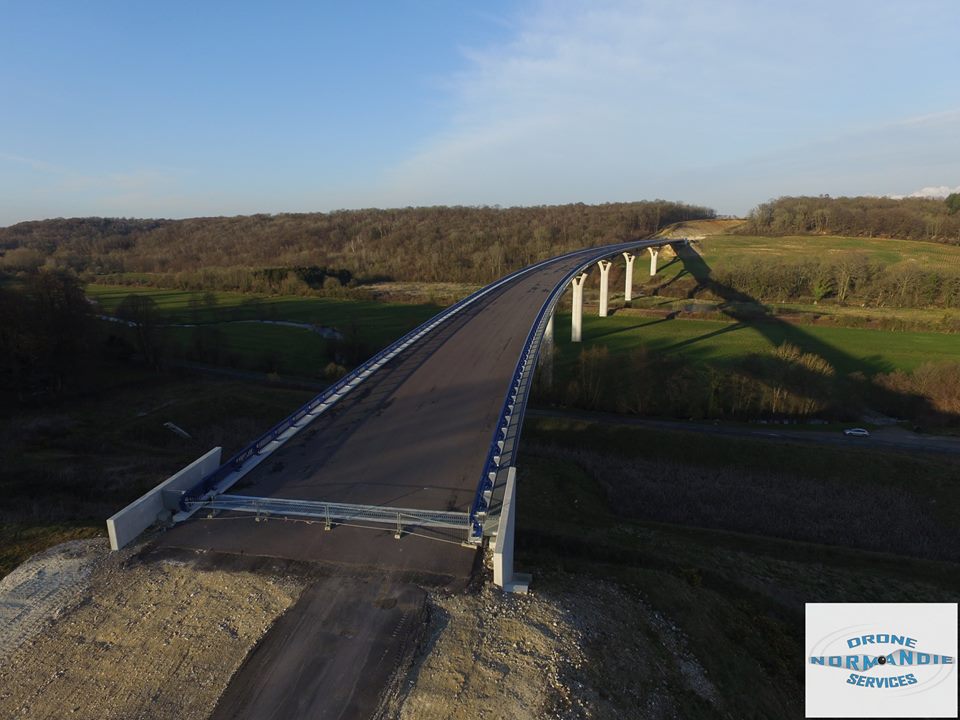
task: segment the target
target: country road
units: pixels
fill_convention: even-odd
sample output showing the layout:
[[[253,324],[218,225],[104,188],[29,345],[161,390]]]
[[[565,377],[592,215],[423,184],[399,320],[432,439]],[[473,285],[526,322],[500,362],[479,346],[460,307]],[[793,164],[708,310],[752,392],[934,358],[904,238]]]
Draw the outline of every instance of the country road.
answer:
[[[588,422],[649,428],[661,430],[698,433],[721,436],[753,438],[763,440],[808,443],[847,447],[853,449],[868,449],[906,451],[945,454],[960,454],[960,438],[923,435],[894,426],[872,430],[870,437],[856,437],[846,436],[840,431],[791,430],[788,425],[750,426],[725,423],[715,424],[704,422],[654,419],[607,413],[560,409],[530,408],[527,412],[527,417],[581,420]]]

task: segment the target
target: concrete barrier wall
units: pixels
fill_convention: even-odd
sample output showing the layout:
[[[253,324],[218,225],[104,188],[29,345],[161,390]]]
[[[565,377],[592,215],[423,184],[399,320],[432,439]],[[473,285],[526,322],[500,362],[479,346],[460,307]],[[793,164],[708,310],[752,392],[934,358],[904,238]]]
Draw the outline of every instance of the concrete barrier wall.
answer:
[[[526,593],[531,579],[529,574],[513,573],[513,560],[516,514],[515,497],[516,475],[516,468],[511,466],[508,471],[500,513],[493,557],[494,584],[509,592],[515,592]]]
[[[179,496],[180,491],[192,488],[204,477],[219,467],[221,458],[221,447],[216,447],[161,483],[107,520],[107,526],[112,550],[118,550],[131,542],[158,519],[159,515],[166,510],[174,512],[179,508],[167,506],[174,504],[173,500]],[[168,492],[165,504],[165,490]]]

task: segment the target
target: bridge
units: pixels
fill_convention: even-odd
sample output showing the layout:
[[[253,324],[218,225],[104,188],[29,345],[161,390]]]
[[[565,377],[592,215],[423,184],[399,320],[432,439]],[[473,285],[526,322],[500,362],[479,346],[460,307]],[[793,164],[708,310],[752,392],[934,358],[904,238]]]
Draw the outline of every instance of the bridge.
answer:
[[[223,463],[216,447],[107,520],[112,548],[124,547],[157,521],[171,527],[150,542],[148,553],[196,554],[218,567],[307,562],[309,583],[294,607],[277,621],[230,682],[216,708],[213,718],[369,717],[378,714],[384,688],[399,677],[424,619],[427,586],[451,589],[467,585],[486,546],[492,550],[494,582],[507,591],[525,591],[528,577],[513,573],[515,465],[524,413],[539,362],[549,383],[557,304],[568,287],[572,289],[571,339],[582,339],[583,291],[588,269],[597,266],[600,274],[599,315],[609,313],[609,273],[613,262],[626,262],[624,299],[631,302],[635,253],[647,249],[653,276],[661,247],[683,241],[653,238],[573,252],[517,271],[463,299],[374,356]]]
[[[164,546],[384,568],[463,578],[471,573],[476,548],[488,537],[498,538],[496,583],[509,589],[524,589],[512,576],[512,509],[511,472],[518,448],[524,412],[538,361],[549,365],[553,344],[555,307],[568,286],[573,289],[571,339],[579,343],[582,333],[583,289],[588,270],[596,264],[600,272],[600,317],[608,314],[608,276],[612,260],[626,262],[624,302],[631,302],[635,251],[648,250],[651,276],[656,273],[658,252],[669,241],[653,238],[577,251],[532,265],[503,278],[465,298],[378,353],[222,464],[217,448],[107,521],[113,548],[127,544],[159,518],[176,526],[158,541]],[[219,520],[247,513],[259,522],[224,523]],[[367,533],[330,533],[333,528],[366,529]]]

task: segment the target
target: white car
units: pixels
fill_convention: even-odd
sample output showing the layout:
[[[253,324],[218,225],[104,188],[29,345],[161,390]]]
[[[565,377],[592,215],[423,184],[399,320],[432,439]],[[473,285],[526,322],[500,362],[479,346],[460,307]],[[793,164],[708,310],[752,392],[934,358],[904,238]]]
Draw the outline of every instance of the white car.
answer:
[[[867,430],[862,428],[847,428],[849,429],[844,429],[843,433],[848,436],[863,437],[869,437],[871,433]]]

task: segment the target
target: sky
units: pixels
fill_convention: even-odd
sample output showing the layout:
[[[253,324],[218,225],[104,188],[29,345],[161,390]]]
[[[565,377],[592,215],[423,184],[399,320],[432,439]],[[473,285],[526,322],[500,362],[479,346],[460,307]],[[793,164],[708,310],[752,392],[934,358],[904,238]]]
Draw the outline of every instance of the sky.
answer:
[[[960,189],[960,3],[955,0],[804,0],[656,0],[512,1],[394,0],[387,2],[289,2],[0,0],[0,227],[31,219],[80,216],[169,218],[421,205],[526,205],[611,202],[661,198],[708,205],[722,214],[743,215],[760,202],[783,195],[943,195]]]

